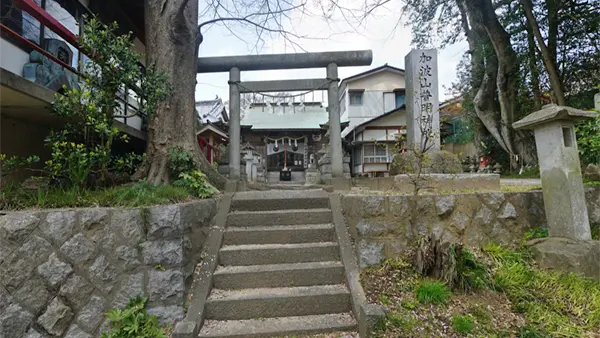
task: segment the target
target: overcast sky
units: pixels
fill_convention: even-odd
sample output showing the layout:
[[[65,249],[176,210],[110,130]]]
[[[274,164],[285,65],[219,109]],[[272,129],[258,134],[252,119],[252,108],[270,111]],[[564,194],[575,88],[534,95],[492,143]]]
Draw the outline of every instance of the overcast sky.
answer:
[[[373,50],[373,61],[371,66],[359,67],[339,67],[339,75],[342,79],[375,67],[387,64],[404,69],[404,57],[411,49],[411,30],[402,22],[398,23],[399,9],[392,6],[375,11],[363,27],[356,27],[340,17],[333,18],[333,22],[326,22],[322,17],[307,15],[297,12],[292,15],[292,20],[286,23],[286,29],[303,36],[313,37],[313,39],[296,40],[299,46],[309,52],[354,50],[369,49]],[[299,48],[293,46],[280,37],[266,38],[264,42],[256,43],[256,35],[248,29],[244,29],[238,25],[230,25],[232,32],[222,25],[215,24],[205,31],[204,40],[200,48],[200,56],[217,56],[304,52]],[[439,87],[440,101],[449,98],[447,87],[456,79],[456,67],[467,47],[465,41],[438,52]],[[228,73],[210,73],[197,75],[198,83],[196,90],[196,100],[214,99],[216,95],[228,101]],[[325,77],[325,68],[312,69],[241,72],[241,81],[247,81]],[[322,94],[318,91],[315,95],[315,100],[319,100]],[[207,19],[200,17],[201,22]],[[309,8],[311,12],[317,8]]]

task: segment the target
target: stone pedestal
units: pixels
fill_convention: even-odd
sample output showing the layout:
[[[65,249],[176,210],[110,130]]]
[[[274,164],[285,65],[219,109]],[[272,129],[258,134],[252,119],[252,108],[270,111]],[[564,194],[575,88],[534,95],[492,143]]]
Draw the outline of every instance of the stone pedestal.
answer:
[[[329,146],[323,143],[323,147],[317,152],[318,162],[317,162],[320,173],[322,179],[330,179],[333,177],[332,172],[332,164],[330,156]],[[345,155],[342,159],[343,167],[343,171],[342,178],[350,178],[350,157]]]
[[[406,82],[406,101],[407,123],[407,143],[410,148],[414,147],[420,149],[427,148],[435,150],[440,150],[440,133],[438,83],[437,49],[428,49],[426,50],[413,50],[405,56]],[[429,135],[429,141],[426,146],[422,135]]]
[[[319,170],[311,168],[309,168],[305,170],[305,184],[307,185],[311,185],[320,184],[321,182],[321,175]]]
[[[567,238],[577,240],[591,240],[591,234],[587,209],[574,127],[576,121],[595,117],[595,113],[552,104],[544,106],[542,110],[533,113],[512,125],[516,129],[532,129],[535,135],[546,214],[548,222],[550,236]]]

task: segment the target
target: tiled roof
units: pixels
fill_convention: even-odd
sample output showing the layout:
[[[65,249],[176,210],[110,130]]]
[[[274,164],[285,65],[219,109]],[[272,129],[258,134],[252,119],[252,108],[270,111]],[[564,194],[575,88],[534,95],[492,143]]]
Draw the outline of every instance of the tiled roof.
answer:
[[[321,129],[321,125],[328,123],[328,113],[325,107],[319,106],[298,106],[300,105],[268,106],[253,106],[242,112],[243,117],[241,121],[241,125],[246,126],[252,126],[251,130],[280,129]]]

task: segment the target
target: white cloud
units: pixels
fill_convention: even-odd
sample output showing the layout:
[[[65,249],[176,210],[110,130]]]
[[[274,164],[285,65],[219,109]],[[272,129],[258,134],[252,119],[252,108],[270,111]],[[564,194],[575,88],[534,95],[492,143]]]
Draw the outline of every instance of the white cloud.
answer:
[[[287,24],[286,28],[300,35],[326,39],[308,39],[296,40],[303,50],[310,52],[370,49],[374,52],[372,66],[358,67],[340,67],[339,76],[343,78],[380,66],[386,63],[404,69],[404,57],[411,49],[411,32],[409,27],[405,27],[404,22],[398,22],[400,8],[388,7],[375,10],[362,27],[353,27],[338,15],[333,21],[327,22],[320,16],[304,16],[297,12]],[[222,25],[213,25],[204,35],[204,41],[200,48],[200,56],[221,56],[251,54],[256,54],[256,38],[253,31],[233,28],[234,33],[244,40],[243,42]],[[440,100],[448,98],[444,87],[448,87],[456,78],[456,67],[466,49],[466,43],[461,42],[439,52],[438,61],[438,68]],[[197,75],[196,100],[212,99],[217,95],[228,100],[228,73],[206,73]],[[303,78],[325,77],[325,68],[311,69],[242,72],[242,80],[269,80]],[[261,54],[301,52],[277,35],[259,45]],[[315,93],[315,99],[320,98],[321,93]],[[317,12],[315,7],[308,10]],[[396,6],[400,6],[399,1]]]

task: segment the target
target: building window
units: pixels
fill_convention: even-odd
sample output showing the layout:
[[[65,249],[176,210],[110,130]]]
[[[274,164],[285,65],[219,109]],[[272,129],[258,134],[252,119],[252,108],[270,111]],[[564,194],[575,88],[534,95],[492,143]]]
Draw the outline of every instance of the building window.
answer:
[[[359,106],[363,104],[363,92],[350,92],[349,95],[350,105],[357,105]]]
[[[387,144],[363,144],[364,158],[364,163],[388,163],[387,148]]]
[[[404,89],[394,90],[395,98],[395,108],[399,108],[405,105],[405,91]]]

